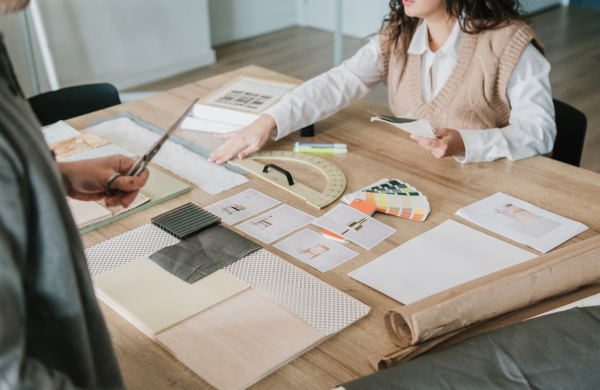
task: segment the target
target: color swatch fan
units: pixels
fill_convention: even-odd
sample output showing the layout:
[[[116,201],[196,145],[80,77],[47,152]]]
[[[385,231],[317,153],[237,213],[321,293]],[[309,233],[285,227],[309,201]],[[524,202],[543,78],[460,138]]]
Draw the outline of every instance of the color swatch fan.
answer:
[[[356,199],[360,199],[377,205],[377,211],[380,212],[418,221],[425,221],[430,211],[430,206],[426,196],[409,184],[396,179],[391,180],[387,179],[382,179],[376,183],[355,193],[346,195],[342,198],[342,202],[349,204]]]

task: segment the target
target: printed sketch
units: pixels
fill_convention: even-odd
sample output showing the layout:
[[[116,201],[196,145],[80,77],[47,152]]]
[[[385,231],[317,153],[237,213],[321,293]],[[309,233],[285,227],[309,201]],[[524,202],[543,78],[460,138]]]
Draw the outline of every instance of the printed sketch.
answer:
[[[557,222],[541,216],[512,204],[504,204],[494,210],[496,217],[494,220],[499,223],[512,229],[537,239],[543,236],[561,226],[561,224]]]
[[[237,225],[237,229],[263,242],[268,244],[312,222],[315,218],[294,208],[287,205],[283,205],[264,214]]]
[[[205,207],[206,210],[220,217],[225,224],[232,225],[256,214],[272,207],[280,203],[279,201],[252,189],[250,189],[228,198],[209,206]]]

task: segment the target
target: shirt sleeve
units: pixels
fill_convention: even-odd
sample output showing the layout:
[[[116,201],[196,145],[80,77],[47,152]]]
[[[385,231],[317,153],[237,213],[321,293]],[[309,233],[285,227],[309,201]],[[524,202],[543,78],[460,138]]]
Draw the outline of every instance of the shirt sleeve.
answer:
[[[26,215],[23,204],[19,176],[13,163],[3,147],[0,139],[0,389],[37,389],[60,390],[75,389],[73,383],[65,374],[48,368],[38,360],[27,356],[26,333],[27,329],[26,320],[26,293],[23,281],[23,272],[27,232],[25,219]]]
[[[263,112],[273,117],[278,126],[271,136],[275,141],[299,129],[324,119],[332,115],[372,92],[382,80],[383,69],[380,57],[380,49],[378,37],[374,37],[353,56],[340,65],[304,83],[286,95],[276,104]]]
[[[466,152],[465,156],[455,156],[456,160],[462,163],[491,161],[505,157],[512,161],[515,161],[552,151],[556,134],[555,114],[549,77],[551,66],[541,53],[530,43],[523,52],[509,79],[507,87],[507,95],[511,108],[509,123],[507,127],[482,130],[459,130],[464,142]]]

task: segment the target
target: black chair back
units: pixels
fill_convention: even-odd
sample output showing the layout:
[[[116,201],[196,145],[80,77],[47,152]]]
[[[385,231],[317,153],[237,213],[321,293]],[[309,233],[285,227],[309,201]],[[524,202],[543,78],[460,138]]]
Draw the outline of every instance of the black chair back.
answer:
[[[43,126],[51,124],[61,120],[65,120],[92,112],[110,107],[121,103],[118,92],[113,85],[106,83],[92,84],[69,87],[58,90],[45,93],[31,97],[28,100],[34,112]]]
[[[587,118],[582,112],[567,104],[557,100],[553,99],[555,109],[557,132],[552,158],[559,161],[579,167],[581,159],[587,127]]]

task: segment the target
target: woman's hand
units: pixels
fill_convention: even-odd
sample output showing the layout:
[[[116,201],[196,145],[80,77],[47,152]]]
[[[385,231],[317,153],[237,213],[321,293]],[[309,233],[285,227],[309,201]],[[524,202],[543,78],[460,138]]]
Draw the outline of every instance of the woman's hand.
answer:
[[[440,158],[448,156],[461,156],[466,154],[464,143],[461,134],[456,130],[443,128],[435,132],[435,134],[438,139],[433,140],[413,134],[410,137],[418,142],[424,148],[432,153],[435,157]]]
[[[275,120],[270,115],[266,114],[260,116],[256,121],[244,128],[238,131],[224,134],[214,134],[218,138],[231,138],[210,154],[208,161],[220,164],[227,162],[237,154],[240,159],[243,159],[252,153],[261,149],[269,138],[270,134],[276,126]]]
[[[61,173],[64,186],[69,197],[79,200],[86,201],[105,199],[105,203],[109,207],[120,205],[127,207],[133,202],[140,188],[144,186],[149,176],[147,168],[139,176],[125,176],[135,163],[133,159],[120,155],[106,157],[74,162],[57,163]],[[111,190],[121,190],[117,196],[109,196],[105,190],[106,183],[116,173],[124,174],[116,179],[111,186]]]

